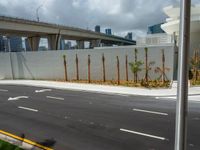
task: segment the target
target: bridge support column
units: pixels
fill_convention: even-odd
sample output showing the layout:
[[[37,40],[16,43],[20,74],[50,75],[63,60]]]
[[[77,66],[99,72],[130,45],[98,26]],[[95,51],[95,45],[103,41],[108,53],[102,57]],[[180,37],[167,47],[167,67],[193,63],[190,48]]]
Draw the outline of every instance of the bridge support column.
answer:
[[[48,49],[51,50],[56,50],[60,49],[60,45],[61,41],[60,43],[61,39],[61,35],[56,34],[54,35],[48,35],[47,40],[48,38]]]
[[[32,51],[38,51],[39,47],[40,37],[38,36],[34,36],[36,37],[29,37],[27,38],[28,40],[29,45]]]
[[[90,48],[99,47],[100,47],[101,41],[102,40],[91,40],[90,43]]]
[[[84,45],[84,41],[76,41],[77,43],[77,48],[80,49],[84,49],[85,48]]]

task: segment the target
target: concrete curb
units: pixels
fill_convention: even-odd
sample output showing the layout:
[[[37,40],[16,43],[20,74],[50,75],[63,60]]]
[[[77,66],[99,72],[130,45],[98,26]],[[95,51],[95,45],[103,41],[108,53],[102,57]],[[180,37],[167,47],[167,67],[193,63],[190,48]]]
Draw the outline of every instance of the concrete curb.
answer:
[[[112,94],[121,95],[130,95],[149,96],[176,96],[177,90],[177,88],[161,89],[148,89],[144,88],[128,87],[119,86],[101,85],[94,84],[78,83],[60,82],[52,81],[48,81],[30,80],[1,80],[0,83],[0,85],[18,85],[31,86],[43,88],[51,88],[64,90],[83,91],[98,93]],[[193,95],[194,94],[200,94],[200,87],[190,87],[189,90],[189,94]]]

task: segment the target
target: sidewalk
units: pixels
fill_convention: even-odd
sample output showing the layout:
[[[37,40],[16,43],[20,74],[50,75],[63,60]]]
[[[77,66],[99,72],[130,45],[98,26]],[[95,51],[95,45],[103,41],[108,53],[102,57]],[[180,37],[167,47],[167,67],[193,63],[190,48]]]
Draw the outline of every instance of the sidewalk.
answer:
[[[144,88],[128,87],[118,86],[102,85],[92,84],[74,83],[64,82],[48,81],[28,80],[0,80],[0,85],[19,85],[34,86],[44,88],[51,88],[67,90],[84,91],[86,91],[98,93],[117,94],[122,95],[133,95],[152,96],[175,96],[177,92],[177,90],[175,87],[167,89],[150,89]],[[190,87],[189,90],[189,95],[200,95],[200,87]]]

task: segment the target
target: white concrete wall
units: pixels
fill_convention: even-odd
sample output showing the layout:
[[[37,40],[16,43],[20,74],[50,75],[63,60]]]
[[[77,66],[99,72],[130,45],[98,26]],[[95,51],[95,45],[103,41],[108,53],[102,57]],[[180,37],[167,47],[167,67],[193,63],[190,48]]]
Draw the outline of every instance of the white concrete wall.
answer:
[[[125,80],[125,56],[128,55],[128,61],[133,63],[134,59],[134,49],[137,48],[138,50],[138,60],[144,61],[144,47],[128,46],[124,47],[106,48],[100,48],[84,50],[73,50],[51,51],[25,52],[12,52],[9,56],[9,53],[0,53],[0,77],[6,79],[10,79],[13,75],[14,79],[41,79],[60,80],[64,80],[64,74],[63,55],[67,55],[67,60],[68,78],[71,80],[76,79],[76,72],[75,55],[78,54],[79,62],[79,69],[80,79],[87,79],[87,58],[90,53],[91,57],[91,80],[102,80],[102,54],[104,53],[105,57],[106,75],[106,80],[116,80],[117,78],[116,56],[119,56],[120,64],[120,68],[121,80]],[[149,61],[154,61],[157,63],[153,66],[153,70],[150,73],[152,80],[159,76],[154,73],[154,68],[161,65],[161,49],[165,50],[166,63],[165,65],[170,68],[170,72],[167,73],[168,78],[172,80],[173,74],[173,67],[174,49],[173,45],[167,45],[163,46],[152,46],[148,47],[149,51]],[[129,79],[131,80],[133,79],[133,75],[129,67]],[[141,80],[144,76],[144,71],[142,71],[139,76]],[[12,60],[10,62],[10,55]]]

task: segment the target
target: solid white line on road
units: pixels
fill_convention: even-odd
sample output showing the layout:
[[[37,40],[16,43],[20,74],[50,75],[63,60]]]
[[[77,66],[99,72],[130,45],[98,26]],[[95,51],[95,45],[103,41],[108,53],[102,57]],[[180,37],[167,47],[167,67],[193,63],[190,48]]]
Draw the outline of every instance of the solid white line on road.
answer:
[[[8,90],[2,89],[0,89],[0,92],[8,92]]]
[[[35,112],[38,112],[38,110],[26,107],[18,106],[19,109],[22,109]]]
[[[14,98],[10,97],[9,96],[8,101],[13,101],[21,99],[28,99],[30,97],[26,96],[19,96],[17,97],[12,97]]]
[[[46,98],[50,99],[63,100],[64,100],[64,98],[58,97],[46,96]]]
[[[49,89],[43,89],[41,90],[35,90],[35,93],[39,93],[51,91],[53,90]]]
[[[125,129],[122,129],[121,127],[120,131],[131,133],[138,135],[139,135],[152,138],[162,140],[168,140],[166,138],[153,135],[143,133],[129,130]]]
[[[144,110],[140,109],[133,109],[133,111],[141,112],[154,114],[167,116],[169,114],[160,112],[152,111]]]

